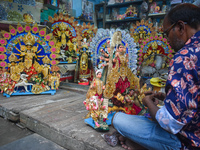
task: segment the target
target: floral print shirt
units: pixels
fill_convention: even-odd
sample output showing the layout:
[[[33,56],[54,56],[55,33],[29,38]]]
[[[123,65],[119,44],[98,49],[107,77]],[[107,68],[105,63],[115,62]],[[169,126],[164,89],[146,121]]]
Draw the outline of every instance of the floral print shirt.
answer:
[[[194,149],[195,147],[200,150],[200,31],[199,31],[187,41],[184,47],[176,53],[170,63],[170,68],[167,82],[166,83],[166,93],[167,95],[165,101],[165,106],[158,110],[156,114],[156,118],[161,127],[174,134],[180,133],[179,134],[185,141],[181,140],[182,144],[182,149]]]

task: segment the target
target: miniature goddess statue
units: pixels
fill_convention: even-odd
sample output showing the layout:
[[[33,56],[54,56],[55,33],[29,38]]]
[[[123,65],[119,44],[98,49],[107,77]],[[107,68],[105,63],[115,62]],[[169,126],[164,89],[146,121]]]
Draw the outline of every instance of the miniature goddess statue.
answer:
[[[57,72],[60,68],[57,66],[51,66],[51,70],[53,73],[49,75],[49,87],[50,85],[52,90],[57,89],[58,89],[58,88],[60,84],[60,74]]]
[[[103,91],[105,88],[103,81],[100,80],[102,73],[98,70],[96,73],[96,78],[94,78],[91,84],[86,96],[86,100],[83,102],[87,110],[89,111],[85,118],[89,118],[91,116],[95,123],[95,128],[101,128],[103,130],[108,130],[108,127],[106,123],[105,123],[107,115],[106,111],[103,110],[105,110],[105,106],[102,106],[103,98],[102,99]],[[103,122],[101,122],[102,120],[103,118]]]
[[[82,49],[80,53],[79,66],[79,84],[88,85],[89,83],[88,79],[91,78],[91,71],[90,60],[90,56],[88,51],[86,50],[88,50],[88,46],[86,45],[82,45]]]

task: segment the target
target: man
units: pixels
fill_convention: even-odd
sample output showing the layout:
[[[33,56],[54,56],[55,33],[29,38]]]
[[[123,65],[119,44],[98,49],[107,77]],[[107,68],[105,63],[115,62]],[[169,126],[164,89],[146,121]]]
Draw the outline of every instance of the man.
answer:
[[[120,112],[113,117],[113,126],[121,135],[143,146],[148,149],[160,150],[163,149],[200,149],[200,8],[192,4],[183,3],[185,4],[180,4],[170,10],[164,19],[163,28],[169,43],[176,53],[170,63],[170,66],[168,78],[166,85],[166,95],[163,93],[156,93],[150,92],[146,93],[146,97],[142,100],[144,105],[148,108],[153,121],[148,119],[143,116],[128,115]],[[157,99],[164,100],[165,105],[160,109],[156,105]],[[123,147],[127,148],[129,147],[125,146]]]

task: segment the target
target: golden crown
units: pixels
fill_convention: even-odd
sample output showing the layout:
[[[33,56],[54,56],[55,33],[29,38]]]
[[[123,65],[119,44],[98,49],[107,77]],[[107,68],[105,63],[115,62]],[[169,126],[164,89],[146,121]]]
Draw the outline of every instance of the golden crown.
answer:
[[[42,59],[42,60],[44,64],[49,64],[50,62],[50,60],[47,55]]]
[[[28,34],[24,36],[23,41],[25,44],[25,45],[29,45],[33,46],[35,43],[35,38],[29,31]]]
[[[154,50],[158,48],[158,45],[156,41],[155,40],[152,44],[152,49],[154,49]]]
[[[142,30],[143,32],[144,28],[143,25],[142,27],[141,25],[140,30]]]
[[[73,37],[72,42],[77,42],[77,40],[78,39],[74,38]]]
[[[84,48],[88,49],[88,47],[85,43],[83,46],[82,44],[82,48]]]
[[[67,25],[63,22],[58,25],[60,30],[66,30],[67,29]]]
[[[16,62],[17,60],[17,58],[13,52],[8,58],[9,60],[9,62]]]

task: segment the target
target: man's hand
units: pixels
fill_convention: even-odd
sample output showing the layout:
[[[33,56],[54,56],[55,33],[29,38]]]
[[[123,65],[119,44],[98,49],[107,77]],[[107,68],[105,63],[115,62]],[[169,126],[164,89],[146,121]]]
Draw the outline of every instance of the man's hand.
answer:
[[[154,94],[149,95],[145,96],[142,100],[144,106],[148,107],[148,103],[154,103],[156,105],[159,103],[158,98],[157,100],[154,96]]]
[[[156,121],[155,117],[158,110],[159,109],[156,105],[158,104],[158,101],[155,97],[154,99],[154,94],[147,93],[145,93],[150,95],[145,96],[142,100],[144,106],[148,107],[149,111],[150,114],[153,120]]]
[[[145,95],[146,96],[151,95],[155,96],[153,97],[156,98],[162,101],[164,101],[164,100],[166,96],[166,94],[161,92],[157,92],[157,93],[153,91],[148,91],[144,93]]]
[[[159,99],[160,100],[164,101],[165,97],[166,99],[166,94],[161,92],[157,92],[159,93],[155,93],[153,94],[155,98]]]
[[[144,92],[145,96],[154,94],[156,92],[152,91],[146,91],[148,92]]]
[[[144,93],[146,97],[144,98],[143,98],[145,102],[142,103],[146,106],[146,102],[148,98],[149,99],[153,101],[156,106],[159,102],[159,100],[163,101],[165,99],[166,95],[165,93],[159,92],[157,93],[153,91],[148,91]]]

